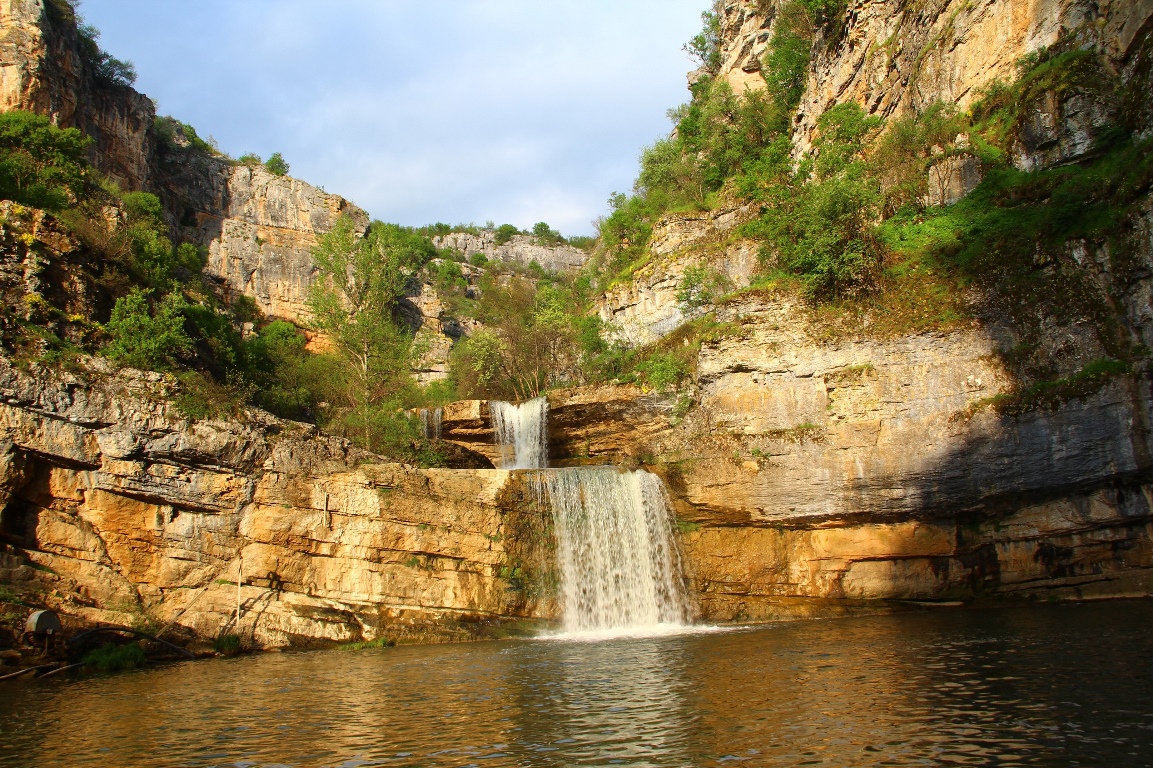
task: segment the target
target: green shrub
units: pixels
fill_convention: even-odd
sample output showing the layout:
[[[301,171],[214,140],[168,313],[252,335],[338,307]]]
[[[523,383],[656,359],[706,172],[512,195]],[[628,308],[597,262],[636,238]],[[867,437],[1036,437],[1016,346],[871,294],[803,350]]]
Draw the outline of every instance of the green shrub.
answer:
[[[264,164],[265,169],[274,175],[279,176],[286,176],[290,170],[290,166],[279,152],[274,152]]]
[[[547,246],[554,246],[564,244],[565,240],[558,231],[553,229],[545,222],[537,222],[532,229],[532,233],[536,240],[538,245]]]
[[[485,267],[490,261],[484,253],[477,252],[471,255],[468,260],[471,265],[479,267]]]
[[[494,243],[499,246],[509,242],[513,236],[519,234],[519,230],[514,225],[508,224],[503,224],[495,229]]]
[[[656,353],[636,365],[635,370],[639,379],[653,389],[663,392],[669,391],[677,387],[690,373],[689,366],[684,357],[673,352]]]
[[[174,399],[174,403],[179,411],[187,418],[196,421],[237,415],[254,394],[256,388],[236,373],[232,374],[226,383],[222,383],[199,371],[186,371],[179,374],[180,390]]]
[[[82,663],[93,667],[102,672],[108,673],[137,668],[143,666],[147,661],[144,651],[138,643],[129,643],[125,645],[116,645],[112,643],[105,643],[101,647],[91,651],[83,657]]]
[[[128,295],[116,300],[109,322],[103,326],[111,341],[102,351],[103,355],[124,366],[148,370],[164,370],[176,366],[180,360],[193,352],[193,342],[184,330],[186,302],[177,294],[170,294],[160,301],[155,308],[150,308],[148,298],[142,290],[134,288]]]
[[[0,198],[50,210],[61,210],[81,196],[88,173],[86,154],[90,141],[75,128],[61,129],[51,124],[47,117],[17,110],[0,113]]]
[[[79,24],[77,28],[78,36],[78,44],[80,56],[97,82],[109,86],[130,87],[136,82],[137,74],[134,65],[129,61],[119,59],[102,50],[97,42],[101,32],[95,27],[88,24]]]
[[[239,653],[242,649],[240,635],[233,633],[225,633],[217,636],[214,642],[214,651],[219,654],[226,656],[233,656]]]
[[[263,161],[259,154],[253,153],[244,153],[237,160],[237,162],[244,165],[253,166],[262,165]]]

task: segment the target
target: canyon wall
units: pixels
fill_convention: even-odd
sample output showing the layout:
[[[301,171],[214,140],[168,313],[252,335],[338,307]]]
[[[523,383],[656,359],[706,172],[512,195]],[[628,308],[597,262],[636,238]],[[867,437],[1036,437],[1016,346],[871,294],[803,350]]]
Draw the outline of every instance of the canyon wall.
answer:
[[[795,119],[794,140],[800,151],[811,146],[818,118],[831,106],[849,101],[859,103],[868,113],[888,118],[923,108],[938,100],[966,109],[995,80],[1009,82],[1016,78],[1020,59],[1071,34],[1104,53],[1113,68],[1121,72],[1132,65],[1148,34],[1153,5],[1149,0],[1012,0],[935,0],[914,3],[886,0],[848,3],[846,15],[818,28],[806,89]],[[720,6],[721,30],[721,62],[719,73],[738,93],[765,88],[761,69],[784,2],[780,0],[723,0]]]
[[[194,148],[177,123],[170,122],[167,137],[158,132],[154,103],[130,87],[101,81],[95,77],[80,54],[75,24],[57,0],[0,0],[0,110],[20,109],[45,114],[61,127],[75,127],[93,139],[89,155],[94,167],[125,190],[146,190],[160,195],[174,236],[204,246],[210,255],[205,274],[218,281],[227,297],[250,296],[268,316],[299,322],[307,320],[306,295],[315,271],[310,253],[318,235],[328,231],[339,215],[350,214],[361,228],[368,225],[367,215],[348,201],[294,178],[275,176],[261,167],[238,164],[220,155]]]
[[[1153,202],[1124,223],[1124,239],[1075,240],[1035,260],[1039,271],[1075,266],[1109,308],[1108,322],[1139,354],[1125,369],[1093,367],[1109,357],[1096,317],[1039,303],[1027,328],[996,293],[971,289],[966,319],[928,330],[887,330],[883,310],[838,321],[795,295],[765,287],[713,306],[690,308],[677,297],[687,268],[704,264],[731,290],[747,287],[759,266],[757,248],[738,228],[756,213],[744,205],[668,216],[655,226],[646,265],[600,298],[598,312],[632,346],[655,342],[710,309],[717,327],[701,344],[689,385],[666,393],[621,384],[550,392],[550,461],[562,466],[610,463],[658,472],[669,489],[703,619],[744,621],[979,599],[1073,599],[1153,594],[1153,396],[1148,351],[1153,344]],[[413,469],[358,452],[342,441],[250,409],[225,419],[190,422],[169,404],[169,381],[88,361],[85,374],[0,367],[1,581],[28,590],[77,621],[155,621],[192,640],[238,629],[248,644],[275,646],[390,638],[445,639],[487,636],[504,624],[556,618],[549,522],[519,473],[488,469]],[[152,112],[130,89],[107,90],[44,72],[78,70],[63,44],[35,31],[38,3],[0,0],[2,103],[41,110],[98,135],[95,164],[127,187],[153,189],[165,200],[173,228],[208,246],[211,273],[226,293],[251,295],[269,315],[298,319],[311,275],[310,245],[342,212],[367,221],[349,202],[293,180],[164,141],[151,133]],[[1013,76],[1017,59],[1065,34],[1098,46],[1123,79],[1137,77],[1138,54],[1149,46],[1150,3],[1011,2],[853,2],[843,25],[820,29],[796,129],[797,152],[811,144],[816,119],[828,105],[853,98],[874,114],[893,116],[940,98],[966,105],[985,83]],[[6,207],[1,235],[0,290],[9,303],[49,294],[62,273],[75,276],[68,313],[89,313],[100,297],[87,289],[77,245],[42,216]],[[1029,115],[1011,161],[1025,171],[1084,160],[1120,104],[1044,98]],[[723,75],[738,89],[756,88],[778,3],[729,0],[723,4]],[[497,459],[486,401],[447,405],[442,435],[476,466]],[[449,235],[440,246],[559,270],[579,266],[584,254],[553,251],[555,262],[523,240],[500,246],[482,236]],[[423,285],[402,304],[412,321],[446,337],[459,332],[435,293]],[[1017,373],[1021,359],[1047,377],[1039,389]],[[432,356],[421,376],[444,376],[443,357]],[[951,200],[972,188],[961,168]],[[32,254],[24,234],[49,246]],[[234,625],[239,574],[241,617]]]
[[[262,647],[376,640],[449,640],[489,636],[502,621],[555,615],[551,594],[535,591],[538,570],[552,568],[541,556],[539,511],[507,471],[425,470],[384,463],[306,425],[280,421],[255,410],[227,419],[189,422],[167,401],[165,377],[114,370],[92,359],[84,375],[29,374],[0,366],[0,504],[0,582],[12,585],[75,621],[169,625],[167,632],[195,642],[237,632],[248,646]]]

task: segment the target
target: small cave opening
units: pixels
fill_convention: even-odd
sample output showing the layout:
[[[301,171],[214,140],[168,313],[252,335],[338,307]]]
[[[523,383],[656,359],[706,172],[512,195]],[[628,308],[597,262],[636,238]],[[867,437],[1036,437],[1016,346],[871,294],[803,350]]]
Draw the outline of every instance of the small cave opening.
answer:
[[[14,495],[0,512],[0,542],[19,548],[35,548],[37,540],[36,531],[39,519],[39,510],[37,506],[18,495]]]

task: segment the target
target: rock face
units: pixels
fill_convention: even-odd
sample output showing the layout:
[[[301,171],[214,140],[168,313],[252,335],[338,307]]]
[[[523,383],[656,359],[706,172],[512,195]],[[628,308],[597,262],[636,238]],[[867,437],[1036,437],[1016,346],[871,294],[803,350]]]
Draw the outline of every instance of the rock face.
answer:
[[[577,271],[584,265],[589,256],[583,251],[565,244],[554,246],[540,245],[533,236],[515,235],[508,241],[497,245],[495,232],[484,230],[477,233],[458,232],[432,238],[438,248],[452,249],[469,259],[475,254],[483,254],[487,260],[519,264],[526,267],[535,262],[547,271],[556,272]]]
[[[384,463],[308,426],[279,421],[254,410],[235,420],[190,423],[163,401],[166,383],[160,375],[114,372],[91,360],[92,372],[81,376],[26,375],[6,367],[0,371],[2,454],[0,458],[0,581],[40,592],[48,605],[85,621],[139,621],[143,616],[190,638],[210,639],[222,632],[239,632],[244,642],[263,647],[377,639],[446,639],[476,637],[501,620],[554,615],[550,595],[525,586],[541,568],[551,568],[538,551],[539,513],[509,473],[493,470],[420,470]],[[234,622],[239,598],[240,628]]]
[[[155,141],[152,131],[155,109],[148,98],[127,87],[103,83],[94,78],[79,53],[75,23],[65,18],[57,5],[39,0],[0,0],[0,110],[23,109],[50,116],[61,127],[75,127],[94,139],[90,153],[94,166],[126,189],[141,189],[148,184],[152,171],[152,153]]]
[[[998,79],[1010,82],[1016,75],[1016,64],[1023,56],[1055,43],[1061,36],[1074,33],[1104,52],[1118,71],[1132,62],[1144,38],[1153,9],[1151,0],[1109,0],[1100,3],[1083,0],[979,0],[937,0],[915,4],[888,1],[851,4],[844,25],[821,28],[814,44],[809,80],[795,123],[795,141],[799,151],[811,146],[818,118],[832,105],[854,100],[869,113],[887,117],[926,107],[938,99],[967,109],[986,85]],[[764,88],[761,64],[783,1],[725,0],[722,5],[722,62],[720,73],[738,91]],[[1071,114],[1083,114],[1088,105],[1070,107]]]
[[[300,323],[307,319],[306,298],[314,272],[311,254],[317,235],[329,230],[338,216],[348,214],[363,228],[368,224],[364,212],[339,196],[331,195],[294,178],[273,176],[262,168],[236,164],[222,157],[190,148],[178,131],[175,141],[166,141],[157,133],[155,108],[148,98],[127,86],[105,83],[95,78],[79,52],[76,27],[57,7],[65,4],[36,0],[0,0],[0,108],[27,110],[45,114],[61,127],[76,127],[94,139],[90,156],[95,167],[125,189],[157,192],[165,206],[174,235],[206,247],[210,255],[206,274],[220,281],[226,296],[250,295],[267,315]]]
[[[693,317],[693,310],[684,306],[678,297],[687,268],[705,264],[709,279],[719,282],[719,293],[748,286],[758,266],[757,244],[734,236],[733,229],[751,217],[749,207],[741,207],[698,214],[670,214],[654,225],[649,247],[652,258],[650,262],[636,271],[631,281],[610,287],[596,302],[596,311],[612,333],[631,346],[640,346],[663,337]]]
[[[317,272],[311,255],[317,236],[331,229],[340,216],[350,216],[362,232],[368,226],[367,214],[340,196],[328,194],[295,178],[273,175],[260,166],[237,165],[217,157],[190,157],[186,151],[165,148],[159,156],[165,198],[181,211],[179,226],[182,238],[204,245],[209,251],[205,274],[220,282],[226,297],[250,296],[266,315],[306,325],[309,314],[306,301]]]

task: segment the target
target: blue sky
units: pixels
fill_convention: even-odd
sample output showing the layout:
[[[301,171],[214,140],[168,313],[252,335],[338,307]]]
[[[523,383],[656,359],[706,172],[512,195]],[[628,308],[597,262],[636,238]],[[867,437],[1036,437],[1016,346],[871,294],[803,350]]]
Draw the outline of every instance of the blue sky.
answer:
[[[282,152],[296,176],[354,201],[376,218],[406,224],[507,222],[525,228],[542,219],[566,234],[593,234],[593,219],[606,213],[609,193],[630,190],[640,150],[671,130],[665,111],[688,99],[684,74],[695,66],[680,46],[698,31],[705,0],[195,0],[84,0],[79,8],[86,21],[101,29],[101,45],[115,56],[133,61],[140,75],[135,87],[158,101],[158,110],[192,124],[202,136],[213,136],[228,154]]]

